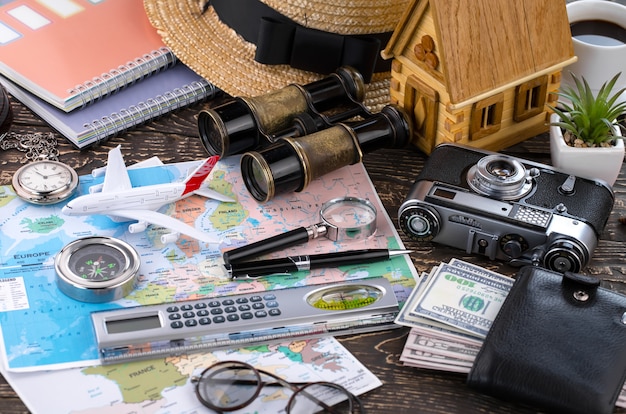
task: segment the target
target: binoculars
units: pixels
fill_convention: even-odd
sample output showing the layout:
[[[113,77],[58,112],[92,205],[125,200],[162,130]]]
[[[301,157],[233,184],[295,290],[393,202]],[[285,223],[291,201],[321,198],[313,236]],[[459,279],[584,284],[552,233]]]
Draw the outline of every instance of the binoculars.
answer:
[[[322,79],[305,85],[291,84],[285,87],[257,97],[236,97],[232,100],[214,108],[201,111],[198,116],[198,126],[201,142],[209,154],[223,157],[261,148],[270,144],[283,137],[292,137],[301,136],[327,128],[337,123],[360,115],[365,117],[369,110],[362,104],[365,94],[365,87],[361,74],[352,67],[339,67],[337,71]]]
[[[243,153],[241,160],[241,173],[247,189],[257,201],[265,202],[273,198],[276,194],[303,190],[312,180],[341,167],[361,162],[364,154],[382,148],[401,148],[408,144],[412,135],[412,127],[410,119],[406,112],[396,105],[387,105],[379,112],[359,121],[340,123],[320,131],[300,137],[282,137],[274,143],[257,151]]]
[[[198,117],[198,126],[202,144],[209,154],[223,157],[241,153],[241,173],[247,189],[257,201],[266,202],[277,194],[292,191],[302,191],[312,180],[341,167],[360,162],[364,154],[380,148],[399,148],[408,144],[412,135],[411,118],[397,105],[387,105],[379,113],[373,114],[363,105],[365,90],[362,75],[351,67],[340,67],[332,74],[322,79],[305,85],[291,84],[285,87],[257,97],[236,97],[232,100],[215,108],[201,111]]]

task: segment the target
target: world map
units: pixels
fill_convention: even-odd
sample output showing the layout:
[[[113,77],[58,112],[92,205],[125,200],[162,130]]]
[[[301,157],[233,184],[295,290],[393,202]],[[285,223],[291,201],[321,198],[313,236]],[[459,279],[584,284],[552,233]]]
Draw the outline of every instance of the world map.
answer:
[[[119,223],[106,216],[68,217],[61,212],[62,203],[52,206],[40,206],[26,203],[17,197],[10,186],[0,187],[0,321],[5,369],[20,372],[98,365],[98,354],[89,314],[94,311],[124,307],[230,295],[380,276],[388,277],[401,304],[405,301],[414,285],[416,271],[408,257],[399,257],[371,264],[346,266],[338,269],[322,269],[249,280],[230,280],[223,265],[222,253],[229,249],[318,222],[320,206],[330,199],[347,195],[369,199],[378,210],[376,233],[368,239],[341,243],[322,238],[273,254],[277,256],[333,252],[341,250],[371,248],[402,248],[402,242],[385,211],[362,163],[348,166],[313,181],[301,192],[282,195],[262,204],[251,197],[245,188],[239,169],[239,157],[230,157],[219,162],[207,181],[210,188],[236,199],[235,203],[223,203],[198,196],[192,196],[165,207],[162,211],[187,223],[224,238],[225,242],[218,246],[205,244],[183,236],[174,243],[162,245],[159,236],[169,230],[151,226],[143,233],[129,233],[127,223]],[[120,238],[136,248],[141,258],[138,286],[129,296],[112,303],[94,304],[79,302],[63,295],[57,288],[53,263],[55,255],[66,244],[78,238],[95,235]],[[183,179],[199,162],[184,163],[129,170],[134,187]],[[78,194],[87,194],[89,187],[102,183],[102,177],[81,176]]]
[[[226,360],[242,361],[264,370],[278,375],[291,382],[329,381],[341,384],[357,395],[370,391],[383,384],[333,337],[294,341],[267,346],[261,346],[206,353],[196,353],[184,356],[142,361],[116,365],[22,373],[6,372],[5,376],[33,414],[152,414],[195,413],[210,412],[196,398],[191,378],[213,363]],[[236,413],[284,413],[290,391],[280,387],[266,387],[252,404]]]

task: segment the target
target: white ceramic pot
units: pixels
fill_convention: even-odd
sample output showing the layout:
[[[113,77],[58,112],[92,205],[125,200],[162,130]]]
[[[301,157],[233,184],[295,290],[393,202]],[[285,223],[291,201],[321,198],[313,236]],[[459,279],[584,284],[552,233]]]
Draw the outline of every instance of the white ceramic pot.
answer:
[[[580,148],[572,147],[566,144],[563,138],[562,131],[560,126],[550,125],[550,140],[551,162],[554,167],[566,173],[585,178],[594,179],[600,179],[606,181],[611,187],[614,184],[621,170],[625,152],[624,139],[617,139],[615,145],[609,148],[600,147],[596,148]],[[558,122],[559,118],[557,114],[551,114],[551,123]],[[616,135],[621,136],[620,130],[616,126]]]
[[[578,58],[577,62],[565,67],[563,71],[562,86],[575,86],[569,72],[575,73],[577,77],[585,77],[595,95],[603,83],[609,80],[618,73],[623,72],[614,88],[616,91],[626,86],[626,42],[606,38],[574,35],[572,39],[575,54]],[[567,4],[567,13],[570,24],[585,21],[605,21],[613,23],[626,29],[626,6],[616,2],[600,0],[579,0]],[[624,93],[619,100],[626,100],[626,93]]]

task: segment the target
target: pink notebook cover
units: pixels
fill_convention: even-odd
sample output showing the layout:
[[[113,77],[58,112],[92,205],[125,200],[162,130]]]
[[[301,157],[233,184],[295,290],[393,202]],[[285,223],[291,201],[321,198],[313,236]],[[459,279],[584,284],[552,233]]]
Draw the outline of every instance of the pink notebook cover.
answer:
[[[96,98],[110,93],[161,68],[169,66],[175,59],[165,46],[156,30],[148,20],[141,0],[24,0],[0,1],[0,73],[50,103],[67,111],[83,105]],[[82,89],[82,96],[78,96]]]

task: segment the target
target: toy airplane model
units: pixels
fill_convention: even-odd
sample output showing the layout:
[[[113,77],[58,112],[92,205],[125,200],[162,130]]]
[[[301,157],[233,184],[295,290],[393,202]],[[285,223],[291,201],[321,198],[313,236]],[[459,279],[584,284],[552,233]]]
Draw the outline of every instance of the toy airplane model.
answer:
[[[121,151],[120,146],[109,151],[107,165],[103,184],[98,190],[71,200],[63,207],[62,212],[67,215],[72,216],[101,214],[106,215],[117,221],[138,221],[129,225],[128,230],[132,233],[144,231],[149,223],[164,227],[172,231],[161,236],[161,242],[165,244],[176,241],[181,233],[199,240],[209,243],[220,243],[222,240],[186,224],[179,220],[157,211],[160,207],[187,197],[193,194],[197,194],[220,201],[233,202],[233,199],[207,188],[200,187],[218,161],[219,156],[213,156],[207,159],[182,182],[166,183],[133,188],[130,179]]]

